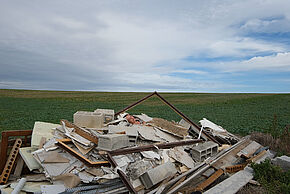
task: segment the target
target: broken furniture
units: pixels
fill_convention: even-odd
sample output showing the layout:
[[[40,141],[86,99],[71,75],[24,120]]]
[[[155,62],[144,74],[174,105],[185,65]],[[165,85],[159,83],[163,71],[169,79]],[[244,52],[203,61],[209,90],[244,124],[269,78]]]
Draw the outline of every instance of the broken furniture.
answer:
[[[30,146],[31,144],[31,140],[32,130],[16,130],[14,131],[3,131],[1,132],[1,136],[0,153],[0,159],[1,157],[0,164],[0,172],[2,172],[5,164],[7,160],[8,155],[7,153],[10,148],[14,145],[15,141],[15,137],[20,137],[22,141],[22,146]]]

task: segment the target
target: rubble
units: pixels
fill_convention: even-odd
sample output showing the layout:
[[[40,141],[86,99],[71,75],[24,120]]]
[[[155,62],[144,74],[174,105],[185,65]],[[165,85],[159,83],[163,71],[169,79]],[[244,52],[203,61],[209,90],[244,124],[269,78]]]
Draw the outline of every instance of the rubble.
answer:
[[[169,177],[174,175],[177,171],[174,164],[170,162],[167,162],[165,163],[147,171],[143,174],[140,177],[140,178],[146,189],[148,189],[160,182]]]
[[[228,194],[232,194],[236,193],[236,192],[250,181],[253,177],[253,171],[252,169],[247,167],[245,170],[240,171],[233,175],[229,178],[220,183],[214,187],[205,192],[205,194],[218,194],[223,193]]]
[[[104,124],[108,123],[114,120],[114,110],[110,109],[97,109],[93,112],[95,113],[100,114],[102,114],[104,118]]]
[[[246,137],[240,139],[223,128],[204,118],[201,122],[201,127],[197,125],[156,92],[148,96],[120,111],[115,114],[114,110],[97,108],[94,112],[77,111],[73,116],[74,123],[64,120],[60,120],[60,124],[55,124],[40,122],[35,122],[33,131],[22,133],[14,132],[15,136],[25,135],[25,142],[28,134],[32,135],[31,140],[28,145],[21,144],[21,138],[15,141],[18,146],[15,153],[11,152],[9,157],[13,157],[13,162],[10,166],[6,160],[8,141],[7,135],[2,135],[1,148],[1,157],[4,153],[5,158],[1,159],[1,183],[7,185],[0,190],[6,192],[17,192],[58,193],[68,194],[80,192],[95,193],[168,193],[201,191],[208,193],[233,193],[251,180],[253,176],[251,170],[248,166],[251,162],[259,162],[267,158],[272,158],[271,151]],[[179,123],[173,122],[160,118],[153,118],[143,113],[139,115],[133,115],[124,112],[147,99],[155,94],[183,118]],[[212,182],[220,181],[219,177],[230,177],[213,187]],[[274,162],[282,160],[278,158]]]
[[[201,143],[196,146],[192,148],[191,153],[194,160],[201,162],[205,160],[205,159],[215,155],[218,151],[218,144],[215,143],[211,141],[206,141],[208,142]]]
[[[95,128],[99,128],[103,127],[104,121],[104,114],[101,112],[95,112],[77,111],[73,116],[74,123],[80,127]]]
[[[36,161],[37,160],[33,158],[32,152],[36,151],[37,149],[38,148],[28,147],[23,147],[25,148],[20,148],[19,152],[26,165],[29,169],[31,171],[36,170],[41,172],[42,171],[41,169],[41,165]]]
[[[99,138],[98,146],[97,148],[101,150],[112,151],[110,150],[115,150],[121,148],[128,147],[129,145],[129,137],[127,135],[119,134],[109,134],[105,135],[101,135],[97,138]]]

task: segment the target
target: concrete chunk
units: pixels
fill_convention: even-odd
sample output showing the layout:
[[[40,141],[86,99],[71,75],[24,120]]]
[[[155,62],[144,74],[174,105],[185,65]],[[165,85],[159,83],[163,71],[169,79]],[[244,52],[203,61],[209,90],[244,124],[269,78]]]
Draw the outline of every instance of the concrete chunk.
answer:
[[[272,161],[273,164],[279,166],[285,171],[289,170],[290,168],[290,157],[284,155],[280,157],[277,157],[274,159]]]
[[[160,182],[169,177],[172,176],[177,173],[177,171],[174,164],[170,162],[167,162],[154,168],[149,170],[140,176],[140,179],[144,185],[146,189],[148,189]]]
[[[110,125],[109,124],[108,129],[109,134],[112,134],[122,132],[124,131],[126,135],[127,135],[129,139],[130,145],[135,145],[138,137],[138,132],[136,127],[120,126]]]
[[[208,178],[213,174],[215,173],[215,169],[213,168],[209,168],[209,169],[205,171],[202,175],[202,176],[206,176],[204,177]]]
[[[103,135],[99,136],[98,143],[98,149],[109,151],[114,150],[121,148],[122,148],[126,147],[130,145],[128,136],[123,134],[106,134],[108,135]]]
[[[36,147],[38,148],[40,144],[41,138],[44,137],[48,140],[54,137],[53,132],[53,128],[60,127],[60,125],[59,124],[55,124],[43,122],[36,121],[38,122],[35,122],[34,127],[32,132],[31,145],[32,147]]]
[[[77,111],[73,116],[74,120],[73,118],[75,124],[80,127],[95,128],[99,128],[103,127],[104,123],[104,115],[102,113],[98,113],[82,111]]]
[[[196,146],[192,148],[191,152],[193,159],[200,162],[205,160],[205,159],[214,155],[218,152],[218,144],[215,143],[211,141],[207,141],[203,143],[200,143]]]
[[[253,177],[253,169],[248,167],[245,168],[245,169],[236,173],[222,182],[218,184],[204,193],[205,194],[221,194],[219,193],[228,194],[233,194],[237,192],[238,192],[238,190],[248,183]]]
[[[133,180],[136,180],[137,179],[149,169],[152,169],[153,165],[151,161],[147,160],[143,160],[145,159],[141,160],[140,160],[133,163],[129,165],[128,169],[129,173],[129,177]]]
[[[114,110],[110,109],[97,109],[93,112],[96,113],[100,113],[104,115],[104,123],[108,123],[114,120]]]

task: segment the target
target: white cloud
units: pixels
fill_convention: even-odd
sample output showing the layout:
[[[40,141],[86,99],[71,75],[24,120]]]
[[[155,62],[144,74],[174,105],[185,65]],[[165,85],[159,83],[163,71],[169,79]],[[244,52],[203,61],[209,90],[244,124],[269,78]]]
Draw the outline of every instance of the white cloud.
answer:
[[[85,23],[78,21],[74,19],[62,17],[55,17],[57,18],[53,18],[52,20],[54,23],[63,27],[69,28],[71,30],[79,30],[84,28],[87,27]]]
[[[223,62],[216,65],[215,67],[218,68],[222,69],[224,71],[229,72],[250,71],[255,70],[264,71],[285,72],[290,71],[290,52],[286,52],[284,53],[278,53],[273,55],[267,56],[260,56],[254,57],[248,60],[239,61]]]
[[[250,69],[270,69],[278,71],[289,71],[290,69],[290,52],[286,52],[288,53],[279,53],[275,55],[267,56],[263,57],[259,56],[258,57],[254,57],[249,60],[241,62],[241,69],[249,70]]]
[[[196,74],[203,75],[208,74],[208,73],[204,71],[189,69],[191,70],[186,69],[184,70],[176,70],[171,73],[177,73],[192,74]]]
[[[281,71],[287,69],[289,45],[285,44],[245,37],[245,33],[262,29],[268,32],[279,31],[279,24],[285,24],[290,20],[289,7],[290,3],[283,1],[230,1],[226,0],[222,1],[166,1],[142,1],[135,2],[125,1],[91,1],[81,2],[61,1],[37,2],[25,4],[20,1],[10,2],[3,2],[0,11],[0,48],[6,50],[10,48],[28,53],[31,57],[24,63],[16,63],[12,60],[20,56],[5,55],[5,59],[17,67],[14,72],[28,67],[45,76],[45,70],[50,65],[34,57],[43,56],[49,60],[53,67],[63,63],[66,68],[65,74],[74,76],[75,81],[84,84],[84,86],[76,85],[82,89],[88,86],[84,83],[95,84],[101,87],[102,82],[110,83],[112,88],[130,88],[134,91],[138,89],[137,83],[147,88],[178,88],[186,90],[198,90],[206,87],[217,90],[230,84],[217,80],[213,80],[219,72],[201,71],[199,67],[221,71],[246,71],[254,69],[269,69],[274,68]],[[204,62],[195,63],[189,61],[183,62],[189,56],[200,58],[208,57],[221,58],[231,57],[240,58],[257,55],[258,57],[247,61],[239,61],[218,63]],[[2,74],[8,74],[12,71],[0,63]],[[178,77],[171,75],[172,73],[193,74],[196,76]],[[259,57],[260,53],[282,53],[273,56],[265,57]],[[267,20],[263,18],[281,16],[271,20]],[[205,81],[197,76],[206,77],[209,81]],[[60,79],[57,74],[50,79]],[[288,26],[284,25],[283,31],[287,31]],[[56,67],[50,71],[58,71]]]
[[[270,55],[264,56],[256,56],[246,60],[237,60],[226,62],[209,62],[205,64],[200,63],[188,62],[188,66],[202,67],[207,68],[211,68],[215,69],[215,72],[224,73],[242,73],[252,71],[265,72],[286,73],[290,73],[290,52],[281,52],[283,53],[278,53]],[[205,73],[206,76],[209,73]]]

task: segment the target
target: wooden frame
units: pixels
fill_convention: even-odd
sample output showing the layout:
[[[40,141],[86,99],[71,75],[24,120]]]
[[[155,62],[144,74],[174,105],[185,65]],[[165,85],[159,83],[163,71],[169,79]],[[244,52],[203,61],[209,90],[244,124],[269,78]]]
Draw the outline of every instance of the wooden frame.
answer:
[[[31,146],[31,140],[32,130],[15,130],[11,131],[2,131],[1,135],[2,135],[1,141],[0,156],[0,172],[2,172],[4,168],[7,158],[8,154],[7,154],[9,149],[12,148],[16,138],[19,137],[22,141],[22,146],[28,147]]]

